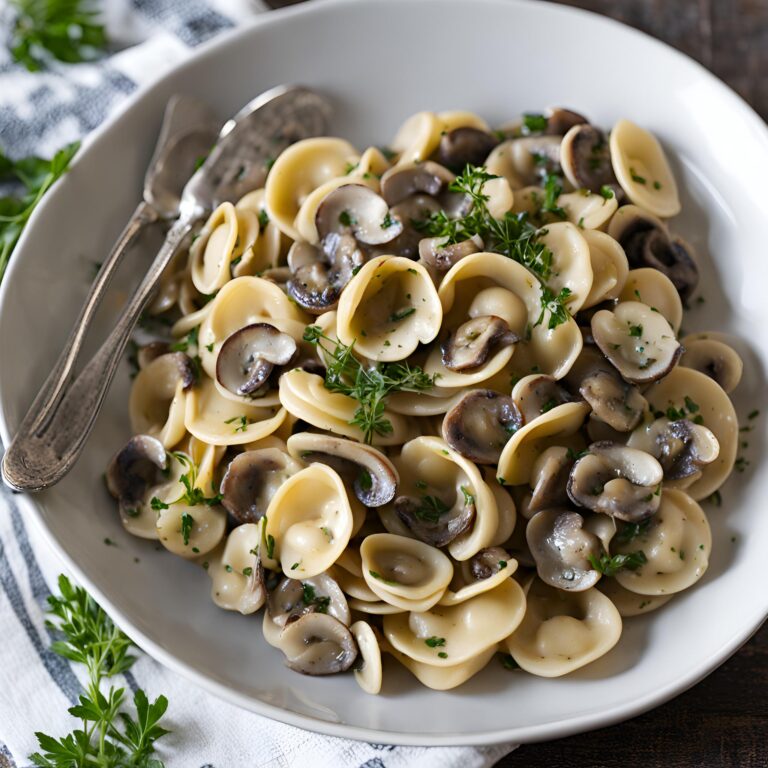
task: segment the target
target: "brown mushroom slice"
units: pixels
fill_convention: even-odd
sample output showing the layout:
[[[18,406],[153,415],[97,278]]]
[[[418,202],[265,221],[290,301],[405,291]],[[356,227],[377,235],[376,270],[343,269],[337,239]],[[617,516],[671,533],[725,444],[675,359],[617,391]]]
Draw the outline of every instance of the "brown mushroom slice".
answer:
[[[527,517],[531,517],[534,513],[547,509],[561,507],[568,504],[569,499],[566,488],[572,466],[575,460],[573,451],[561,446],[551,446],[540,455],[533,466],[531,481],[533,492],[527,504]]]
[[[547,119],[547,126],[545,132],[548,135],[565,136],[572,127],[576,126],[590,123],[588,119],[579,113],[569,109],[561,107],[554,107],[546,110],[545,115]]]
[[[228,465],[221,483],[222,504],[234,520],[239,524],[256,522],[264,516],[273,495],[284,480],[297,472],[302,467],[278,448],[263,448],[238,454]]]
[[[168,465],[167,453],[162,443],[155,438],[147,435],[136,435],[130,439],[124,447],[116,453],[107,467],[106,480],[109,492],[118,502],[120,514],[123,519],[136,516],[138,508],[143,504],[149,489],[162,483],[165,479],[164,471]]]
[[[479,389],[465,393],[459,401],[447,412],[442,424],[442,435],[448,445],[466,458],[480,464],[494,464],[498,462],[502,449],[511,436],[522,426],[523,420],[512,398],[491,390]]]
[[[271,619],[277,626],[282,627],[299,617],[312,612],[328,614],[346,626],[351,622],[351,615],[345,595],[335,580],[326,571],[313,577],[300,580],[283,576],[278,584],[269,594],[267,601],[267,608]]]
[[[563,138],[560,148],[560,160],[563,171],[566,177],[576,189],[586,189],[598,192],[604,187],[610,188],[614,195],[623,197],[623,193],[614,173],[611,161],[609,144],[605,135],[599,128],[589,124],[579,124],[570,128]]]
[[[511,346],[519,341],[520,337],[510,330],[509,324],[501,318],[493,315],[475,317],[465,322],[449,335],[441,344],[442,364],[451,371],[471,371],[483,365],[490,355],[502,347]]]
[[[589,556],[598,557],[603,548],[597,536],[584,529],[584,518],[576,512],[559,509],[551,509],[538,512],[528,523],[526,530],[526,537],[530,551],[535,561],[538,575],[547,584],[568,591],[582,591],[594,586],[600,578],[601,574],[591,566]]]
[[[504,548],[497,546],[483,548],[469,560],[469,571],[473,579],[480,581],[490,578],[497,573],[507,568],[509,561],[513,559],[511,555]]]
[[[665,223],[660,219],[635,205],[626,205],[619,208],[612,218],[607,231],[624,249],[630,268],[650,267],[659,270],[670,279],[684,301],[692,294],[699,281],[699,274],[691,247],[682,240],[671,235]]]
[[[410,258],[416,258],[419,254],[419,245],[424,236],[419,229],[419,225],[441,210],[440,203],[431,196],[423,194],[415,194],[392,206],[390,210],[392,216],[397,217],[403,224],[403,231],[399,236],[385,246],[385,251],[374,250],[374,255],[393,254]]]
[[[381,195],[389,206],[394,206],[412,196],[421,193],[435,197],[449,185],[455,178],[453,173],[441,165],[431,161],[426,162],[397,165],[384,173],[381,179]]]
[[[388,203],[371,188],[361,184],[347,184],[336,188],[325,197],[318,207],[315,222],[321,240],[329,234],[350,231],[357,241],[371,246],[390,242],[400,235],[403,228],[402,222],[390,215]]]
[[[668,374],[678,362],[683,350],[667,320],[660,314],[641,302],[630,301],[619,303],[613,311],[601,310],[593,315],[591,323],[592,335],[597,346],[625,380],[639,384],[652,382]]]
[[[477,234],[470,238],[457,243],[448,243],[444,237],[424,238],[418,242],[418,251],[421,261],[428,266],[441,272],[447,271],[463,258],[477,252],[481,252],[484,248],[484,243]]]
[[[471,527],[476,515],[476,509],[474,498],[466,493],[457,494],[454,504],[450,507],[437,496],[429,496],[420,498],[409,496],[398,497],[394,503],[395,510],[400,519],[418,540],[435,547],[444,547]]]
[[[466,126],[462,126],[446,132],[442,134],[437,153],[437,160],[444,166],[456,172],[463,171],[468,164],[481,167],[491,151],[500,142],[494,135],[477,128]]]
[[[244,396],[254,395],[265,383],[276,365],[286,365],[296,353],[297,345],[293,337],[280,331],[268,323],[253,323],[234,332],[224,341],[217,357],[216,368],[217,381],[228,391],[234,394]]]
[[[399,480],[399,476],[395,467],[385,455],[375,448],[355,441],[322,434],[305,432],[292,435],[287,442],[288,451],[293,456],[307,462],[318,462],[327,464],[338,471],[342,476],[348,478],[358,499],[367,507],[374,508],[384,506],[394,498]]]
[[[327,675],[343,672],[350,668],[358,656],[357,643],[348,628],[338,620],[327,614],[313,612],[302,616],[286,625],[280,635],[279,645],[286,657],[286,664],[292,670],[308,675]]]
[[[342,291],[330,283],[327,265],[319,262],[300,267],[287,283],[287,289],[289,296],[295,300],[298,305],[311,314],[318,315],[335,308],[338,303]]]
[[[568,494],[572,501],[579,506],[629,522],[638,522],[651,516],[657,511],[660,501],[660,485],[664,475],[663,470],[656,458],[641,450],[608,442],[598,442],[590,445],[588,454],[577,460],[572,469],[567,487]]]
[[[689,336],[683,339],[684,351],[679,363],[683,367],[694,369],[708,376],[721,386],[724,391],[729,394],[739,385],[743,370],[743,362],[737,352],[728,344],[717,339],[707,338],[705,334]]]
[[[706,427],[686,419],[671,421],[665,417],[661,417],[632,433],[627,443],[629,447],[640,449],[654,456],[662,466],[665,480],[679,480],[688,479],[691,483],[700,477],[704,467],[716,460],[719,454],[719,442],[713,433]]]
[[[594,415],[618,432],[628,432],[635,428],[642,418],[648,404],[635,385],[626,382],[613,371],[598,370],[583,379],[578,391],[591,407]]]
[[[554,377],[543,374],[532,374],[521,379],[515,385],[512,392],[512,397],[526,424],[557,406],[572,401],[572,397],[557,381]]]

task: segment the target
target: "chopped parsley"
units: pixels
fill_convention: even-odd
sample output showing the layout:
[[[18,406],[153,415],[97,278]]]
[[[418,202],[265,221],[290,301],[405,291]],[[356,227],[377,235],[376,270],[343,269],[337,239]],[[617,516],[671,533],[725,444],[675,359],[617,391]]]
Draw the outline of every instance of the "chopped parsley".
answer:
[[[542,114],[534,113],[527,113],[523,115],[522,124],[524,133],[530,134],[533,133],[541,133],[547,130],[548,124],[548,118]]]
[[[639,184],[645,185],[648,181],[643,177],[636,173],[634,168],[630,167],[629,172],[630,170],[630,175],[633,181]]]
[[[344,226],[352,227],[356,222],[356,221],[347,210],[343,210],[339,215],[339,222]]]
[[[630,337],[635,337],[640,338],[643,332],[643,325],[631,325],[630,323],[628,332]]]
[[[600,194],[605,200],[609,200],[615,197],[615,194],[612,188],[604,184],[599,190]]]
[[[468,488],[462,485],[460,488],[463,495],[464,499],[465,506],[470,506],[475,504],[475,498]]]
[[[412,315],[416,312],[416,307],[408,307],[396,311],[391,314],[388,319],[389,322],[398,322]]]
[[[426,495],[421,498],[421,505],[414,510],[414,514],[421,520],[431,523],[437,523],[442,515],[448,512],[450,509],[439,497]]]
[[[433,636],[428,638],[424,641],[427,646],[431,648],[440,647],[444,647],[446,643],[445,638]]]
[[[317,613],[326,613],[330,604],[330,597],[326,596],[317,596],[315,589],[311,584],[302,581],[302,601],[305,606],[314,608]]]
[[[643,551],[638,551],[628,554],[619,554],[612,556],[602,552],[599,558],[590,553],[587,558],[593,569],[608,577],[614,576],[618,572],[624,569],[635,570],[647,563],[647,559]]]
[[[234,429],[235,432],[245,432],[249,424],[248,418],[244,415],[242,416],[236,416],[231,418],[224,421],[225,424],[230,424],[237,423]]]
[[[194,519],[190,513],[183,511],[181,517],[181,532],[185,547],[188,546],[194,523]]]

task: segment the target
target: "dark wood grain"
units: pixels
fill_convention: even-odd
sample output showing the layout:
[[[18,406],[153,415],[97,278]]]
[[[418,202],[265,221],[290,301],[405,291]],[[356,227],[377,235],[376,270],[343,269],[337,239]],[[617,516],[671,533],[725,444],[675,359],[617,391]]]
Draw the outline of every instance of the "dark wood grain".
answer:
[[[768,768],[768,628],[767,624],[732,658],[702,682],[665,705],[625,723],[557,741],[523,746],[498,763],[496,768],[560,768],[571,766],[582,768],[760,768]],[[702,63],[742,95],[764,119],[768,118],[768,0],[557,0],[563,3],[604,14],[644,31],[668,43]]]

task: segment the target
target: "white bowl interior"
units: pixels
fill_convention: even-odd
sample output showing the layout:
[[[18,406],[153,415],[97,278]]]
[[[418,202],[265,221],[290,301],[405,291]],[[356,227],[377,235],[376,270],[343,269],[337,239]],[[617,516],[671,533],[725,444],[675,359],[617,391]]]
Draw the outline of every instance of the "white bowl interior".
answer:
[[[55,358],[85,294],[95,261],[102,260],[136,202],[166,100],[174,91],[198,95],[226,117],[259,92],[280,82],[300,82],[325,91],[335,102],[334,132],[363,146],[386,143],[405,116],[422,109],[470,108],[495,123],[553,104],[571,106],[607,128],[624,115],[654,130],[671,154],[685,209],[673,228],[693,243],[701,259],[704,303],[686,314],[685,329],[725,329],[739,336],[746,373],[735,399],[743,424],[750,410],[767,407],[763,373],[768,357],[768,335],[765,331],[766,228],[761,207],[768,170],[768,133],[760,120],[728,89],[688,59],[638,33],[596,16],[546,4],[498,0],[378,0],[367,2],[318,2],[273,16],[214,45],[136,99],[90,141],[71,172],[36,214],[2,287],[0,317],[0,398],[2,437],[7,441]],[[706,507],[715,537],[711,566],[701,584],[651,616],[627,620],[620,644],[603,659],[564,679],[548,680],[504,671],[497,661],[463,687],[447,693],[430,692],[388,659],[382,696],[361,693],[351,676],[317,680],[291,673],[261,637],[261,620],[217,610],[209,598],[209,579],[202,570],[124,533],[100,478],[108,459],[127,437],[128,368],[119,375],[82,458],[67,479],[53,490],[22,500],[26,514],[38,520],[63,556],[124,627],[152,654],[219,694],[246,707],[304,727],[376,741],[429,744],[543,739],[605,724],[637,713],[689,686],[737,648],[766,614],[768,595],[764,587],[764,546],[768,537],[765,420],[755,422],[746,453],[752,464],[724,487],[722,508]],[[125,282],[119,279],[103,314],[103,329],[125,295]],[[119,543],[105,547],[105,536]]]

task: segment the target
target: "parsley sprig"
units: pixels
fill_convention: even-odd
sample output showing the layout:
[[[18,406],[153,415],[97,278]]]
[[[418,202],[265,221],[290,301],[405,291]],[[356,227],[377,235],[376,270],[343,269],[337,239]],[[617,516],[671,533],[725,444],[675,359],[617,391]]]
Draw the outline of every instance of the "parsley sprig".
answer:
[[[37,157],[30,157],[17,161],[12,161],[0,151],[0,182],[8,182],[17,184],[22,188],[19,194],[0,197],[0,280],[1,282],[11,255],[33,211],[50,188],[67,170],[73,157],[79,148],[79,142],[74,142],[57,151],[50,161]]]
[[[355,399],[359,404],[350,423],[362,431],[366,443],[370,444],[375,434],[382,435],[392,434],[393,425],[384,415],[387,399],[392,392],[419,392],[427,390],[434,386],[436,375],[429,376],[420,367],[402,363],[378,363],[368,366],[362,364],[354,354],[354,341],[350,346],[326,337],[319,326],[307,326],[303,340],[321,348],[326,365],[325,388],[332,392],[342,393]]]
[[[40,71],[45,65],[49,57],[67,63],[76,63],[93,59],[99,49],[104,49],[108,43],[104,26],[98,20],[99,14],[91,0],[10,0],[15,10],[15,18],[12,26],[10,47],[13,58],[31,71]]]
[[[59,739],[41,732],[36,733],[40,750],[28,758],[39,768],[70,768],[83,766],[149,768],[163,768],[163,763],[155,757],[155,742],[169,732],[159,724],[168,706],[167,698],[161,695],[151,704],[145,692],[138,688],[133,697],[135,716],[127,710],[124,689],[111,685],[105,693],[102,684],[104,680],[126,672],[136,659],[128,653],[133,643],[113,622],[83,588],[73,586],[62,574],[57,582],[60,594],[48,597],[50,619],[46,624],[64,637],[50,646],[54,652],[86,667],[88,676],[85,693],[80,695],[78,703],[67,711],[82,722],[82,727]]]
[[[552,253],[540,239],[547,231],[533,225],[526,212],[516,213],[508,212],[500,219],[495,219],[487,208],[489,197],[484,191],[484,185],[489,181],[499,177],[489,173],[484,167],[467,165],[463,173],[455,178],[449,186],[449,191],[465,195],[471,202],[470,212],[460,218],[451,218],[444,210],[434,213],[425,219],[413,222],[414,226],[427,236],[444,239],[446,245],[458,243],[477,235],[483,239],[486,250],[502,254],[520,263],[532,272],[542,284],[541,304],[542,311],[535,325],[540,325],[549,311],[548,328],[553,329],[568,319],[569,315],[566,305],[572,291],[565,288],[556,293],[546,284],[552,273]],[[555,203],[562,189],[556,176],[548,175],[545,182],[545,195],[541,209],[557,218],[564,218],[566,212]]]

